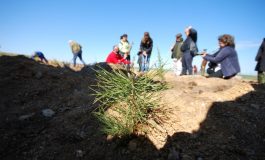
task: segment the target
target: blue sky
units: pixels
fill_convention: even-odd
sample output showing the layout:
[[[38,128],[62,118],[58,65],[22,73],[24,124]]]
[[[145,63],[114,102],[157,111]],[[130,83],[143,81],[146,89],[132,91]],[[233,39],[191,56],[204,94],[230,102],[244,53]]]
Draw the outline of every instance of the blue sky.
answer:
[[[241,68],[243,74],[255,74],[254,70],[255,64],[254,58],[265,34],[264,0],[191,0],[187,1],[169,0],[81,0],[1,0],[0,11],[0,18],[1,22],[0,29],[0,50],[3,51],[25,54],[30,54],[36,50],[42,51],[48,59],[56,59],[71,62],[72,56],[67,40],[75,40],[83,46],[83,55],[84,59],[87,63],[91,63],[105,61],[106,57],[111,50],[113,45],[119,43],[119,37],[124,33],[128,34],[129,41],[133,41],[132,57],[135,56],[139,48],[140,41],[145,31],[149,31],[154,42],[154,46],[151,61],[153,64],[157,58],[157,48],[159,48],[163,59],[170,61],[170,48],[175,40],[175,35],[180,32],[184,34],[184,27],[191,25],[198,31],[198,46],[200,50],[205,48],[209,51],[214,50],[218,47],[217,39],[219,35],[226,33],[231,34],[235,37]],[[197,56],[194,60],[194,64],[199,65],[201,61],[201,57]]]

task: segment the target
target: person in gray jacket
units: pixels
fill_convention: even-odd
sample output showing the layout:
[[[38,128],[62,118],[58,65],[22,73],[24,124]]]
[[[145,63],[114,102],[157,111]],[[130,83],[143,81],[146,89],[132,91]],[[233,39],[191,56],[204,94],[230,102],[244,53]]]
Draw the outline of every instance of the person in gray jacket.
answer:
[[[259,72],[258,73],[258,83],[260,83],[265,84],[265,38],[264,38],[262,43],[259,49],[255,59],[257,63],[256,68],[255,66],[255,71]]]

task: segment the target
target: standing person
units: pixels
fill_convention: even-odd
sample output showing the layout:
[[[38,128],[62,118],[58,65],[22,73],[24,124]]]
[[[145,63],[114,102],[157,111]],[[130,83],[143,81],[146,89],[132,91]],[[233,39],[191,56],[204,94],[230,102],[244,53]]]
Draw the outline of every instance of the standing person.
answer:
[[[76,42],[72,40],[69,40],[69,44],[71,48],[73,55],[73,59],[74,67],[76,66],[76,62],[77,56],[83,64],[86,65],[82,58],[82,46]]]
[[[202,56],[204,59],[208,61],[216,64],[220,64],[221,70],[214,71],[213,73],[209,74],[209,77],[217,77],[227,79],[229,79],[233,77],[238,73],[240,72],[240,68],[238,58],[237,51],[236,53],[234,39],[231,35],[227,34],[225,34],[218,37],[220,38],[218,38],[220,49],[217,54],[213,55],[210,55],[204,52]]]
[[[171,57],[173,60],[173,69],[174,73],[178,76],[181,74],[182,70],[182,62],[181,62],[183,54],[181,50],[181,45],[182,47],[183,41],[182,34],[180,33],[179,32],[176,36],[176,41],[174,45],[171,50],[172,54]]]
[[[130,56],[131,46],[128,40],[128,36],[127,34],[123,34],[120,38],[119,48],[119,52],[124,58],[125,59],[130,61]]]
[[[192,64],[193,58],[198,51],[197,44],[196,46],[197,38],[197,31],[190,26],[185,29],[185,33],[187,37],[183,43],[182,47],[181,48],[182,53],[183,51],[182,66],[182,71],[181,75],[187,75],[187,70],[189,75],[192,75],[192,68],[193,70]]]
[[[141,41],[140,48],[140,52],[138,53],[139,57],[138,62],[140,66],[140,71],[143,72],[148,71],[149,69],[150,58],[152,51],[153,45],[153,41],[151,37],[150,36],[149,32],[145,32],[144,35],[144,36]]]
[[[35,51],[32,56],[31,58],[33,59],[38,58],[42,61],[40,62],[48,63],[48,61],[45,57],[43,53],[39,51]]]
[[[258,72],[258,83],[263,83],[264,85],[265,81],[265,38],[264,38],[262,43],[259,49],[255,59],[257,63],[255,70],[256,71]]]
[[[116,45],[113,47],[113,51],[109,53],[109,54],[106,60],[107,63],[116,64],[130,64],[130,61],[127,60],[119,54],[119,47],[120,46]]]

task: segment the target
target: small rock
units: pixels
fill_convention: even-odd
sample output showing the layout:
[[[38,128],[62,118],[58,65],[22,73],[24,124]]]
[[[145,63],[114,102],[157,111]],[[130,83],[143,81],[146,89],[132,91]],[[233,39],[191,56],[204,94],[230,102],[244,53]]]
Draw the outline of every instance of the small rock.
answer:
[[[237,138],[233,135],[227,138],[230,138],[228,139],[234,140]]]
[[[24,115],[20,116],[18,119],[22,121],[28,119],[34,115],[36,114],[34,113],[30,113],[32,114]]]
[[[49,118],[53,116],[55,113],[53,110],[49,109],[43,109],[42,111],[42,115],[46,117],[50,117]]]
[[[78,158],[83,157],[83,151],[81,150],[76,150],[76,157],[80,157]]]
[[[168,156],[168,160],[180,160],[180,156],[179,152],[176,151],[174,147],[173,146],[170,150],[169,148],[170,152]]]
[[[113,136],[112,135],[108,135],[106,139],[107,141],[111,141],[113,138]]]
[[[259,109],[261,107],[259,105],[255,104],[251,104],[251,108],[252,107],[256,109]]]
[[[41,79],[43,75],[42,72],[38,71],[35,76],[37,79]]]
[[[128,145],[129,150],[133,151],[136,150],[137,146],[137,142],[135,140],[131,140]]]

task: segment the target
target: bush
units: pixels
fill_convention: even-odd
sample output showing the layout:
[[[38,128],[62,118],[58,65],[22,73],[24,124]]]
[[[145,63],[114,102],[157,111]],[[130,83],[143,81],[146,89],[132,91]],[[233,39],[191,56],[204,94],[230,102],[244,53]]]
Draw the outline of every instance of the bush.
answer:
[[[114,70],[110,72],[104,69],[96,71],[98,81],[97,85],[93,87],[94,94],[96,97],[95,102],[99,102],[101,104],[98,110],[93,113],[99,120],[102,124],[102,131],[107,134],[115,136],[121,136],[128,135],[134,133],[137,129],[138,124],[142,124],[147,123],[148,118],[152,117],[154,110],[158,107],[158,103],[159,97],[155,92],[166,88],[166,84],[158,82],[154,82],[152,78],[158,75],[158,73],[154,71],[150,74],[138,77],[132,73],[129,76],[126,71],[120,70]]]

